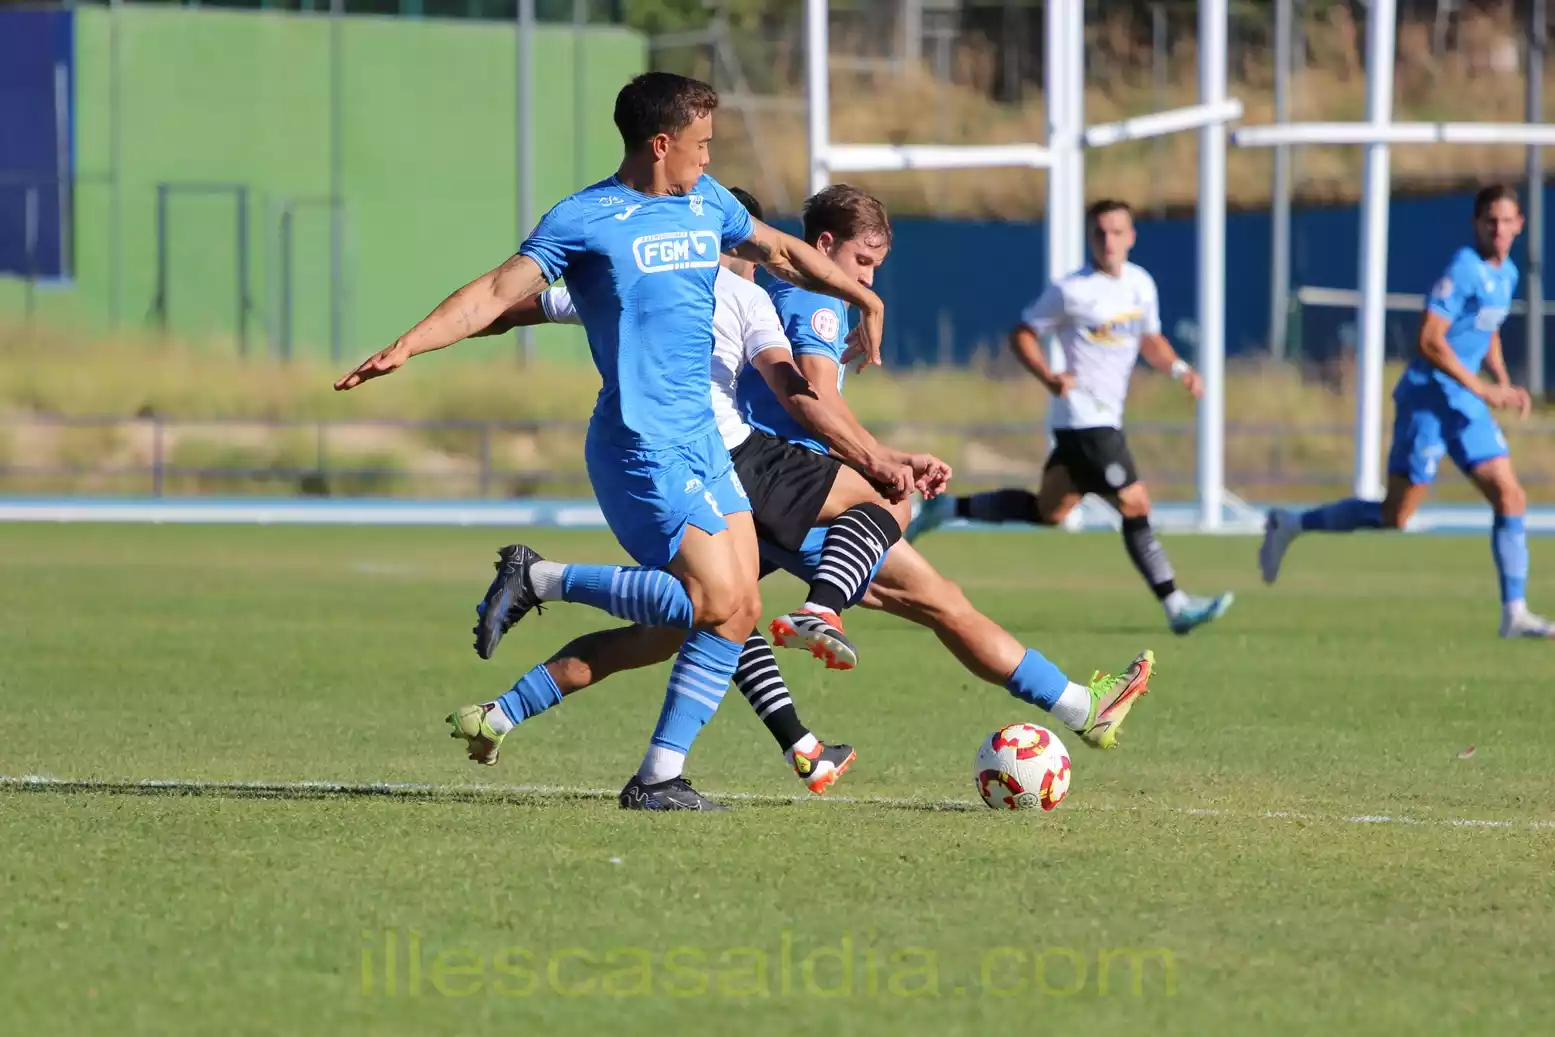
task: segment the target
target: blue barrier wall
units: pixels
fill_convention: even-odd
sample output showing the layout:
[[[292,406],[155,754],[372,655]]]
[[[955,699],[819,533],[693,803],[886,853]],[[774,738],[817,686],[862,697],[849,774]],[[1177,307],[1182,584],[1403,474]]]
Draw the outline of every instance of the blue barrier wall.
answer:
[[[1003,349],[1004,336],[1025,303],[1041,290],[1046,266],[1044,225],[1040,222],[1020,223],[940,220],[918,217],[896,218],[893,255],[881,269],[877,286],[888,306],[887,353],[891,364],[966,363],[991,350]],[[1396,199],[1390,214],[1388,289],[1395,292],[1426,293],[1456,248],[1470,241],[1471,192]],[[1226,342],[1231,355],[1264,349],[1269,318],[1270,216],[1266,211],[1230,214],[1227,224]],[[1141,221],[1134,259],[1153,273],[1160,288],[1163,326],[1183,351],[1191,357],[1196,329],[1196,229],[1190,218]],[[1296,210],[1292,223],[1292,271],[1295,284],[1335,288],[1358,287],[1360,218],[1358,206]],[[1355,319],[1353,311],[1311,307],[1302,313],[1291,337],[1291,352],[1316,361],[1337,355],[1347,337],[1342,325]],[[1400,356],[1413,349],[1418,314],[1389,314],[1387,334],[1389,355]],[[1503,330],[1504,343],[1513,372],[1525,371],[1524,318],[1513,316]],[[1522,239],[1513,256],[1525,268]],[[1547,324],[1547,341],[1555,345],[1555,324]],[[798,231],[796,221],[783,220],[784,229]],[[1554,189],[1546,191],[1547,205],[1555,203]]]
[[[59,179],[59,140],[56,95],[56,67],[63,68],[65,84],[73,82],[73,18],[68,10],[0,10],[0,273],[49,279],[65,276]],[[34,245],[28,249],[27,214],[29,192],[34,199]],[[64,140],[70,148],[70,102],[66,99]]]

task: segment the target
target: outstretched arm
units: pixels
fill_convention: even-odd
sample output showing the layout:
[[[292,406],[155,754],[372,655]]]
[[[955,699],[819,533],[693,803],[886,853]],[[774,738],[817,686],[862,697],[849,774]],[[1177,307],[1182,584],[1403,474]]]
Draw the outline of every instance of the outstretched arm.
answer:
[[[803,241],[759,221],[753,221],[753,231],[750,237],[729,252],[736,257],[758,263],[774,275],[797,286],[842,300],[860,309],[861,319],[851,336],[863,358],[860,367],[879,364],[884,315],[883,303],[873,291],[845,275],[827,256]]]
[[[516,255],[501,265],[459,289],[389,347],[375,354],[335,383],[336,390],[349,390],[365,381],[393,372],[413,356],[447,347],[463,339],[484,333],[507,311],[542,291],[549,284],[538,264],[528,256]]]

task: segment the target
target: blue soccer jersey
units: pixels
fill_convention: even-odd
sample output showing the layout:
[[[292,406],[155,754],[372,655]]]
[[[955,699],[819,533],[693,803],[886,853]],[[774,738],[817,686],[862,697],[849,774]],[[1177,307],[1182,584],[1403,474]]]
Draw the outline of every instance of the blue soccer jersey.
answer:
[[[838,390],[841,391],[845,372],[841,359],[845,351],[848,323],[846,303],[778,280],[768,290],[795,356],[816,355],[836,361],[838,365]],[[757,369],[747,366],[737,385],[738,407],[752,426],[775,436],[823,454],[830,452],[787,412]]]
[[[1450,321],[1445,339],[1455,355],[1470,372],[1478,372],[1489,350],[1492,340],[1508,314],[1519,276],[1515,265],[1509,258],[1498,265],[1488,262],[1472,248],[1464,247],[1454,255],[1445,272],[1432,289],[1427,310]],[[1466,404],[1472,409],[1483,404],[1455,379],[1430,364],[1424,357],[1416,356],[1404,373],[1395,392],[1396,398],[1442,393],[1451,406]]]
[[[1507,454],[1508,446],[1487,405],[1469,390],[1421,356],[1413,358],[1394,391],[1396,414],[1387,470],[1417,485],[1433,482],[1444,455],[1466,474],[1485,462]],[[1483,364],[1493,339],[1507,315],[1518,280],[1517,268],[1509,259],[1498,265],[1487,262],[1472,248],[1459,249],[1429,295],[1428,310],[1450,321],[1445,340],[1465,369],[1476,373]]]
[[[715,282],[721,253],[747,240],[754,233],[751,215],[722,185],[704,175],[685,196],[650,196],[635,191],[612,177],[566,197],[548,212],[518,251],[536,261],[549,281],[565,277],[602,382],[589,434],[624,448],[652,450],[693,439],[716,430],[709,391]]]

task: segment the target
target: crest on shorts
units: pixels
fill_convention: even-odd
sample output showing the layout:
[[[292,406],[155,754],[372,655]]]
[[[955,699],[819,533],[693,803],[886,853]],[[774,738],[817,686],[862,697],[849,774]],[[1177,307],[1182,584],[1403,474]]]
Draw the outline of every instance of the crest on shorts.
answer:
[[[1108,464],[1104,470],[1104,478],[1108,485],[1115,489],[1121,489],[1125,484],[1127,477],[1127,472],[1123,465],[1117,462],[1113,462]]]
[[[836,342],[840,329],[840,323],[836,313],[830,308],[820,308],[813,312],[810,322],[813,331],[822,339],[828,342]]]
[[[1432,292],[1433,297],[1439,299],[1446,299],[1450,297],[1454,289],[1454,284],[1451,278],[1443,276],[1434,286]]]
[[[687,197],[692,214],[699,217],[704,215],[704,199],[700,194],[692,193]]]

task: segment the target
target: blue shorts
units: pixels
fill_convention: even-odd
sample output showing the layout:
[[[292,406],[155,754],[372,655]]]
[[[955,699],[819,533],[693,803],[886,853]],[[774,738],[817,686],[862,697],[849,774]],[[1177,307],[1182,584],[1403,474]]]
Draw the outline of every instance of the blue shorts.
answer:
[[[585,450],[587,468],[595,496],[606,521],[620,544],[640,565],[664,567],[678,552],[688,524],[713,535],[728,529],[725,515],[750,511],[750,505],[719,433],[715,431],[684,444],[650,450],[624,448],[589,434]]]
[[[763,540],[759,541],[762,578],[777,570],[786,571],[807,583],[812,580],[819,565],[825,538],[829,527],[812,527],[806,535],[798,552],[792,552]],[[846,603],[846,607],[853,607],[861,600],[885,561],[883,556],[874,566],[870,573],[869,578]]]
[[[1434,481],[1441,458],[1446,455],[1466,474],[1484,462],[1508,455],[1509,451],[1505,438],[1488,409],[1456,408],[1441,401],[1416,402],[1406,398],[1398,402],[1391,449],[1388,461],[1388,473],[1406,476],[1413,485],[1427,484]]]

